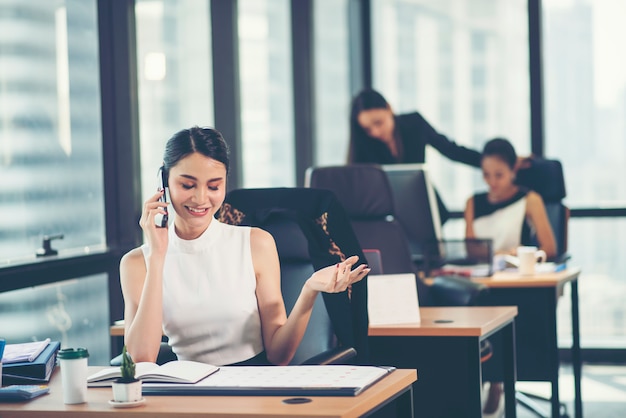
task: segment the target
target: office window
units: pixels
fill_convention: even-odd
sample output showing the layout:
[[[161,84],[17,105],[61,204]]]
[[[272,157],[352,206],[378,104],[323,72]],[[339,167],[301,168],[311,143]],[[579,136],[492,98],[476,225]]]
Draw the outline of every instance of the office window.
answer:
[[[626,184],[623,180],[626,176],[626,61],[623,56],[623,41],[626,37],[626,3],[620,0],[586,1],[566,1],[544,0],[543,4],[544,32],[543,66],[545,75],[544,79],[546,155],[559,157],[564,165],[567,184],[576,188],[576,193],[569,193],[568,201],[571,207],[626,207]]]
[[[110,351],[109,328],[108,277],[105,273],[56,283],[50,285],[46,285],[0,293],[0,331],[8,343],[15,343],[42,340],[46,338],[61,342],[61,347],[86,347],[90,353],[89,365],[108,365],[111,357]]]
[[[315,50],[314,54],[315,70],[314,74],[315,90],[315,165],[337,165],[344,164],[347,160],[349,136],[350,88],[348,37],[348,0],[323,0],[314,2],[314,44]]]
[[[480,151],[487,140],[497,136],[504,136],[512,142],[520,155],[527,155],[530,150],[527,2],[523,0],[460,0],[452,2],[443,2],[435,0],[373,0],[372,24],[374,85],[387,99],[397,113],[417,111],[439,132],[460,144]],[[462,210],[467,197],[477,190],[486,189],[479,170],[449,160],[428,146],[426,159],[434,182],[448,208],[452,210]]]
[[[0,192],[0,263],[8,263],[12,260],[33,258],[45,235],[64,234],[64,239],[55,241],[53,247],[63,250],[105,245],[102,162],[99,65],[96,2],[87,0],[36,0],[25,2],[21,0],[5,0],[0,5],[0,119],[0,170],[2,181]]]
[[[238,4],[239,20],[239,37],[242,137],[243,187],[295,186],[296,182],[295,178],[293,113],[292,68],[290,17],[290,2],[286,0],[240,0]]]
[[[545,149],[548,156],[560,159],[563,163],[568,194],[566,201],[571,208],[597,208],[626,207],[626,114],[626,61],[623,57],[623,41],[626,37],[626,3],[620,0],[583,1],[543,0],[543,54],[545,117]],[[570,220],[569,242],[574,263],[582,267],[580,286],[581,336],[583,345],[589,347],[623,347],[626,342],[624,325],[626,288],[623,274],[626,218],[588,218]]]
[[[169,138],[178,131],[195,125],[202,126],[214,126],[213,104],[210,11],[209,0],[197,1],[175,0],[137,0],[135,5],[137,38],[138,81],[142,187],[144,198],[152,195],[157,189],[157,171],[162,162],[164,146]]]

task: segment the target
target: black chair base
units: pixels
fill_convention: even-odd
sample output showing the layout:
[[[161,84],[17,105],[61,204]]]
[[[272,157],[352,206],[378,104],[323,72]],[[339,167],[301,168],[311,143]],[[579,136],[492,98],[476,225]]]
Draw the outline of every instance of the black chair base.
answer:
[[[533,413],[540,418],[551,418],[550,406],[550,399],[547,399],[540,396],[518,391],[516,391],[516,399],[517,403],[526,409]],[[560,402],[559,418],[569,418],[567,411],[566,405]],[[536,402],[537,400],[546,402],[548,403],[547,408],[543,408]]]

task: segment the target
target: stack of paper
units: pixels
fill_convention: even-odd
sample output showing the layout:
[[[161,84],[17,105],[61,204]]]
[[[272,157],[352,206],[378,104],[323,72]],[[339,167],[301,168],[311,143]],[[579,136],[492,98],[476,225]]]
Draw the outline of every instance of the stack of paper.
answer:
[[[10,344],[6,344],[4,353],[2,359],[3,369],[2,367],[3,384],[35,384],[48,382],[56,363],[56,356],[60,346],[60,342],[56,341],[45,340],[32,343]]]

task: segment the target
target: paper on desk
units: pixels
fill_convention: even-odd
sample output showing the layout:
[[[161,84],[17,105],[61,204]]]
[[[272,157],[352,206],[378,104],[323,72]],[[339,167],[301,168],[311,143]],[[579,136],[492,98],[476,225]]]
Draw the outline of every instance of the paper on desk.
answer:
[[[3,356],[1,362],[5,364],[24,362],[33,362],[48,345],[50,343],[50,339],[48,338],[42,341],[13,344],[6,344]]]
[[[420,317],[416,278],[414,274],[394,274],[390,275],[368,275],[368,312],[370,325],[385,325],[411,323],[419,323],[421,319]]]

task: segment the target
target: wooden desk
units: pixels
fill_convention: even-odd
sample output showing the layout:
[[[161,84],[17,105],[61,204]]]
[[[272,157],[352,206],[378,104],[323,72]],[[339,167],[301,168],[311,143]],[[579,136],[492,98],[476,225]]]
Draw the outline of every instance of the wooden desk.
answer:
[[[572,356],[575,396],[575,418],[582,418],[581,374],[578,287],[578,280],[581,268],[569,268],[561,272],[536,274],[531,276],[523,276],[513,272],[498,272],[489,278],[471,279],[486,285],[490,288],[489,305],[514,305],[518,307],[519,313],[516,319],[516,348],[518,381],[546,381],[551,383],[552,391],[552,418],[560,417],[558,379],[560,361],[557,337],[557,301],[565,285],[569,282],[571,291]]]
[[[124,324],[115,324],[111,326],[110,327],[110,336],[115,337],[124,337],[125,333],[125,329]]]
[[[480,355],[480,341],[499,333],[504,344],[500,358],[504,373],[506,408],[506,414],[508,418],[516,416],[515,403],[515,384],[516,376],[515,363],[514,320],[518,309],[512,305],[501,307],[460,307],[420,308],[421,324],[369,326],[370,351],[373,363],[415,368],[419,371],[420,380],[414,384],[414,400],[416,407],[415,416],[482,418],[481,404],[482,378]]]
[[[169,417],[173,416],[189,418],[196,417],[289,417],[356,417],[365,416],[392,402],[397,402],[398,416],[412,416],[412,383],[416,381],[417,375],[415,370],[397,370],[356,397],[310,397],[313,401],[303,404],[286,404],[282,402],[289,397],[269,396],[146,396],[146,405],[128,409],[117,409],[109,405],[108,401],[112,398],[111,388],[88,388],[87,403],[76,405],[64,405],[63,400],[60,374],[57,369],[52,378],[50,384],[50,393],[26,403],[0,403],[0,417],[5,418],[19,417],[23,418],[108,417]],[[90,374],[101,368],[91,367]]]

